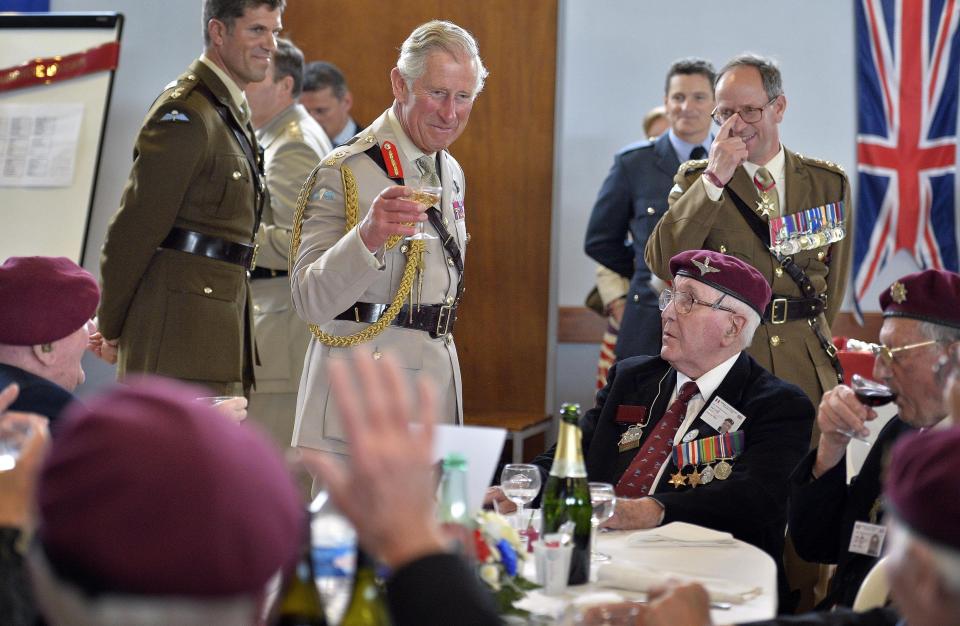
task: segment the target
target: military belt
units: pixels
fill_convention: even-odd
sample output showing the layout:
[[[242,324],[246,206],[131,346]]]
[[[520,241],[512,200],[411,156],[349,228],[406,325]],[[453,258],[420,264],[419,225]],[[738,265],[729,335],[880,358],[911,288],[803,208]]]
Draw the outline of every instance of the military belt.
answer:
[[[402,306],[399,313],[390,325],[414,329],[429,333],[432,338],[439,338],[452,332],[456,316],[457,307],[453,305],[437,304],[415,304]],[[356,304],[334,318],[362,323],[375,323],[389,306],[388,304],[381,304],[358,302]]]
[[[251,244],[240,243],[194,231],[174,227],[160,245],[160,248],[170,249],[218,260],[248,268],[251,266],[254,256],[255,245]]]
[[[808,319],[821,313],[826,309],[825,297],[805,298],[798,298],[774,295],[764,313],[764,320],[776,325],[788,322]]]
[[[279,270],[271,269],[259,266],[249,272],[251,280],[272,278],[289,276],[287,270]]]

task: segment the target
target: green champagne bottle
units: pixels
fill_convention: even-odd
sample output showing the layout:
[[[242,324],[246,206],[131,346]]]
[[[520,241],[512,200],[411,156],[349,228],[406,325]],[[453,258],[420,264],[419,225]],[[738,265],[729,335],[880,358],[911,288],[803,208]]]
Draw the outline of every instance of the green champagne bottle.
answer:
[[[467,461],[461,454],[451,453],[443,459],[443,470],[440,489],[440,500],[438,508],[438,517],[443,531],[452,544],[454,551],[467,558],[472,558],[474,554],[472,536],[474,524],[470,515],[467,496]]]
[[[568,580],[569,584],[583,584],[588,582],[590,566],[590,544],[592,507],[581,444],[581,431],[579,426],[580,408],[578,404],[564,403],[561,408],[561,416],[557,447],[550,474],[543,492],[541,538],[548,533],[556,533],[562,524],[570,520],[575,524],[573,538],[574,543]]]
[[[270,622],[276,626],[327,626],[324,605],[315,582],[315,576],[312,555],[312,544],[310,538],[310,525],[306,524],[306,535],[298,562],[283,584],[275,606],[275,618]]]
[[[376,576],[376,561],[361,549],[358,549],[356,574],[351,598],[340,626],[390,626],[391,622],[388,609]]]

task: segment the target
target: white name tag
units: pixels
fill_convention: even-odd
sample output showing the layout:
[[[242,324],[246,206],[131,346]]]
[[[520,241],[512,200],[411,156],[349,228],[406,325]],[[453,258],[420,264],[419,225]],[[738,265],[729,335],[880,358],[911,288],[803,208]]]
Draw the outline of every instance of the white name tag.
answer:
[[[721,398],[717,396],[700,416],[701,419],[720,433],[733,432],[739,429],[746,417]]]
[[[857,521],[854,527],[848,551],[873,557],[877,557],[881,554],[886,532],[885,526],[873,524],[861,521]]]

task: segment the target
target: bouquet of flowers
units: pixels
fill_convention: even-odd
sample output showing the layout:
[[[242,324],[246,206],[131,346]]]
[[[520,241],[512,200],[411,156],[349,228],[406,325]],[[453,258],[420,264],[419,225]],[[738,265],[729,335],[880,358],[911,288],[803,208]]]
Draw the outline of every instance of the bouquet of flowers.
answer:
[[[527,591],[539,587],[518,574],[526,557],[526,551],[516,530],[499,514],[489,511],[482,511],[477,515],[474,533],[475,551],[481,580],[491,589],[501,614],[525,614],[522,610],[513,607],[513,602],[520,599]]]

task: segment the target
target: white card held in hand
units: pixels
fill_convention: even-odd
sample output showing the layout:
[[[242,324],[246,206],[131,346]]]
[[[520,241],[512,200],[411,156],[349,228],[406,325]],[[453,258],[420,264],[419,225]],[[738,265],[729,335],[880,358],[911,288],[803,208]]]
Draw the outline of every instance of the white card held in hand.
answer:
[[[733,432],[739,429],[746,416],[741,413],[728,403],[717,395],[700,416],[702,420],[720,433]]]

